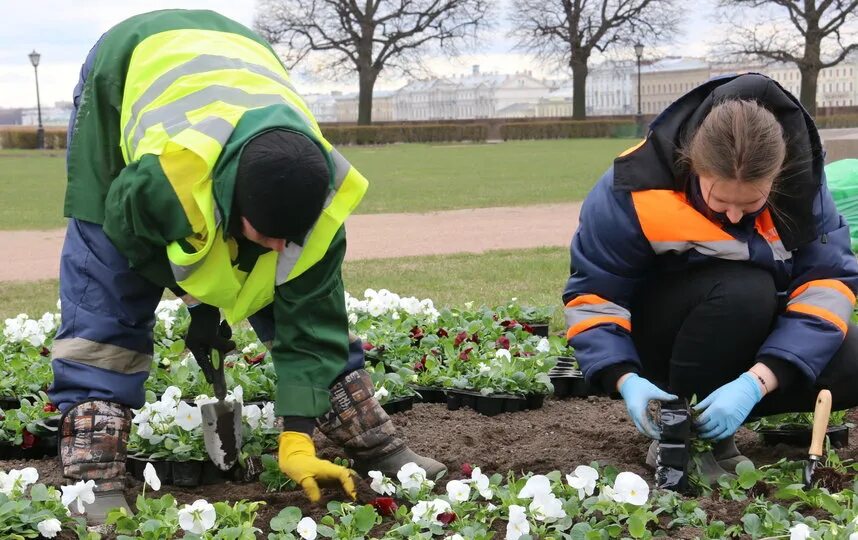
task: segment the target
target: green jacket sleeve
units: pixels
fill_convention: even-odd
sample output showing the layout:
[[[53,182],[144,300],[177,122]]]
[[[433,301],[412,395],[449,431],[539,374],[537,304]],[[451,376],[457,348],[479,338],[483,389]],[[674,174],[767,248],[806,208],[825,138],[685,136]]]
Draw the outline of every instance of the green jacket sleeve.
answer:
[[[128,259],[131,267],[156,284],[166,287],[175,285],[165,248],[171,242],[192,235],[192,230],[173,188],[161,168],[157,155],[146,154],[142,159],[125,167],[111,185],[105,203],[104,232],[121,253]]]
[[[275,334],[272,353],[277,379],[276,414],[282,416],[318,417],[330,409],[330,386],[345,367],[348,357],[348,323],[341,270],[346,247],[344,226],[338,231],[326,254],[321,260],[298,277],[277,287],[273,304],[274,310]]]

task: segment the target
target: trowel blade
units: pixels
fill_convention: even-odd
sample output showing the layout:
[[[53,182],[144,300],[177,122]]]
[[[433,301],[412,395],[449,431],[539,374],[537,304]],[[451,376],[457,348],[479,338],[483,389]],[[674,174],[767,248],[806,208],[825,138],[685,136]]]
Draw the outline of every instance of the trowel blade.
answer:
[[[237,460],[239,451],[242,446],[242,410],[241,405],[234,402],[219,401],[215,403],[209,403],[201,405],[201,413],[205,447],[210,458],[217,467],[224,471],[231,469]]]

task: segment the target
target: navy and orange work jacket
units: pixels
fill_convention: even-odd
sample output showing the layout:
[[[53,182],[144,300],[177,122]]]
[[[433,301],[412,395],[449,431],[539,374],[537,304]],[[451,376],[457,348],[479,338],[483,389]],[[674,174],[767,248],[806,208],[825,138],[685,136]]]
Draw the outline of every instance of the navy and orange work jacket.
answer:
[[[586,378],[592,381],[605,368],[625,363],[639,371],[640,363],[632,339],[630,306],[637,289],[656,273],[680,270],[717,259],[743,261],[770,271],[787,304],[759,351],[758,357],[778,358],[792,365],[813,382],[842,344],[853,311],[858,283],[858,262],[851,251],[848,225],[838,213],[825,183],[822,149],[814,123],[798,101],[772,80],[757,74],[714,78],[671,105],[653,122],[646,140],[620,155],[586,198],[582,208],[579,225],[571,243],[572,271],[564,292],[568,338]],[[780,211],[772,212],[768,206],[735,225],[708,216],[696,178],[677,161],[678,148],[716,102],[726,99],[752,99],[772,110],[787,134],[787,163],[778,192],[768,202]]]

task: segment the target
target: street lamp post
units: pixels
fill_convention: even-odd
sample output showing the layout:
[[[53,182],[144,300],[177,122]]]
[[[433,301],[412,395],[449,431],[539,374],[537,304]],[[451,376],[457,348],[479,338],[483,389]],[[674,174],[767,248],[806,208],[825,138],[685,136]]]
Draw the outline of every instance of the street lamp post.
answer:
[[[38,76],[38,72],[37,70],[40,59],[40,54],[33,50],[28,56],[34,68],[36,85],[37,99],[38,122],[37,133],[37,140],[36,145],[38,149],[44,149],[44,130],[42,122]]]
[[[634,49],[637,60],[637,111],[636,118],[637,134],[640,138],[644,136],[644,130],[641,103],[641,63],[644,47],[642,43],[639,42],[634,45]]]

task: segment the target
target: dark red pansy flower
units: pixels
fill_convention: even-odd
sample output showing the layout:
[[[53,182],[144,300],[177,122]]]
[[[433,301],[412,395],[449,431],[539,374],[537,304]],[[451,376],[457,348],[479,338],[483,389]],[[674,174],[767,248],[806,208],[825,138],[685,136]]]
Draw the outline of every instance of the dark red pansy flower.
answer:
[[[462,343],[468,339],[468,335],[467,332],[463,331],[457,334],[454,340],[454,346],[457,347],[462,344]]]
[[[29,432],[28,430],[24,429],[22,433],[23,440],[21,446],[22,449],[29,449],[34,447],[38,442],[39,438],[35,435]]]
[[[448,334],[447,330],[443,328],[439,328],[436,333],[437,336],[442,338],[444,337],[448,337],[449,334]]]
[[[473,467],[468,463],[463,463],[461,466],[461,470],[462,474],[469,478],[471,477],[473,471]]]
[[[453,512],[445,512],[437,515],[436,519],[444,525],[448,525],[457,519],[457,515]]]
[[[427,370],[426,369],[426,355],[424,355],[419,361],[415,363],[413,367],[414,371],[418,372]]]
[[[470,347],[460,352],[459,357],[458,355],[459,360],[464,361],[469,361],[470,359],[470,354],[474,348]]]
[[[380,515],[385,516],[390,516],[394,514],[398,508],[398,506],[394,499],[390,497],[376,497],[370,504],[378,511]]]
[[[508,337],[504,336],[500,336],[496,341],[496,347],[499,349],[505,349],[509,350],[510,346],[510,341]]]
[[[56,406],[52,403],[46,403],[43,408],[43,412],[50,413],[55,412],[58,410]]]
[[[371,351],[374,347],[374,346],[371,342],[367,341],[362,343],[362,347],[364,351]]]
[[[528,333],[532,334],[536,333],[535,332],[534,328],[530,325],[526,323],[525,322],[522,326],[523,330]]]

